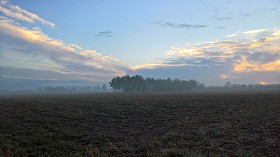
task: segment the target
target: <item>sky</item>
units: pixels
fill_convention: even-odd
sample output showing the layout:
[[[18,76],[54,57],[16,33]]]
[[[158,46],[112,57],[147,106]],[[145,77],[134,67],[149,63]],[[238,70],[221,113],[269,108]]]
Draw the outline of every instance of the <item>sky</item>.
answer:
[[[45,85],[52,84],[81,84],[108,83],[114,76],[133,75],[138,74],[145,77],[164,78],[195,79],[208,85],[222,85],[228,82],[244,84],[273,83],[280,83],[280,0],[199,0],[143,0],[139,1],[119,0],[85,0],[81,1],[67,0],[50,0],[46,1],[30,0],[0,0],[0,88],[8,88],[7,84],[13,84],[19,87],[28,83],[41,82]]]

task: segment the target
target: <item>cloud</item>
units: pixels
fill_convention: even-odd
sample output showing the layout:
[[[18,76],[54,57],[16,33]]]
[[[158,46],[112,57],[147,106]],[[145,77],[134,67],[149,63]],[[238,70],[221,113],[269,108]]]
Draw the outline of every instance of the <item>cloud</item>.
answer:
[[[246,17],[254,15],[257,11],[257,9],[253,9],[255,10],[244,12],[239,12],[239,16],[242,17]]]
[[[166,71],[168,68],[173,70],[176,68],[181,69],[181,72],[188,71],[190,75],[188,76],[193,76],[194,74],[189,72],[189,68],[197,72],[196,75],[198,80],[202,77],[207,77],[205,74],[214,79],[227,81],[226,80],[254,82],[264,81],[273,82],[280,82],[280,29],[276,28],[271,30],[263,29],[252,30],[244,32],[239,32],[229,35],[223,40],[206,42],[187,44],[181,47],[172,47],[166,54],[168,55],[161,62],[148,64],[139,65],[131,68],[136,72],[149,73],[149,71]],[[258,80],[265,77],[262,75],[271,76],[271,78],[267,77],[263,80]],[[199,73],[205,73],[203,74],[197,74]]]
[[[159,21],[154,21],[156,22],[152,22],[152,24],[161,25],[161,26],[165,26],[173,28],[178,28],[191,29],[202,28],[207,27],[206,25],[196,24],[191,24],[181,23],[181,24],[169,22]]]
[[[128,69],[126,64],[118,59],[111,56],[106,56],[93,50],[88,49],[84,49],[77,45],[73,44],[65,44],[62,40],[50,38],[38,28],[29,29],[16,24],[11,20],[5,18],[1,18],[0,23],[0,45],[1,49],[0,54],[1,56],[0,61],[4,64],[11,64],[16,68],[32,69],[36,68],[59,73],[64,76],[68,76],[75,77],[75,79],[88,80],[96,80],[96,78],[102,78],[101,81],[106,81],[115,76],[120,75],[124,75],[127,69]],[[19,66],[20,61],[21,63],[23,58],[26,63]],[[34,74],[30,73],[30,77],[38,77]],[[29,62],[32,62],[32,66],[28,66]],[[11,63],[6,63],[6,58]],[[19,56],[17,61],[15,56]],[[50,68],[49,64],[53,65]],[[50,76],[56,76],[55,74]],[[44,79],[45,75],[42,76]]]
[[[219,77],[222,79],[228,79],[233,77],[229,74],[223,74]]]
[[[259,84],[264,85],[271,84],[269,82],[261,81],[259,82],[257,83]]]
[[[280,71],[280,59],[278,55],[278,60],[273,61],[265,63],[264,64],[259,62],[253,61],[248,61],[247,57],[243,56],[242,56],[241,60],[237,62],[234,66],[233,71],[236,72],[243,72],[260,71]]]
[[[235,19],[231,16],[218,16],[220,17],[216,17],[213,19],[220,22],[227,21]]]
[[[207,26],[205,25],[191,24],[183,24],[169,23],[170,22],[166,23],[165,22],[164,26],[168,26],[174,28],[184,28],[188,29],[197,28],[202,28]]]
[[[5,4],[10,1],[8,0],[0,0],[0,4]]]
[[[179,63],[175,64],[165,63],[153,63],[151,64],[144,64],[136,66],[131,67],[130,69],[134,71],[136,70],[143,69],[154,69],[164,67],[183,67],[190,66],[194,66],[193,64]]]
[[[5,14],[5,15],[13,18],[19,20],[31,23],[35,23],[37,21],[45,25],[47,25],[51,27],[55,27],[55,24],[44,19],[40,17],[36,14],[23,9],[16,5],[9,5],[11,4],[6,5],[5,3],[2,3],[2,7],[0,4],[0,11]],[[3,7],[6,6],[7,6],[7,8]]]
[[[279,9],[276,7],[272,7],[274,8],[270,8],[270,11],[277,11]]]
[[[235,37],[235,39],[230,40],[225,40],[210,42],[194,44],[190,44],[185,47],[181,48],[174,47],[166,54],[175,56],[196,59],[196,58],[211,59],[216,61],[225,62],[229,62],[236,66],[232,69],[236,72],[242,72],[247,70],[244,69],[250,69],[248,71],[279,71],[280,65],[279,66],[280,54],[280,40],[279,29],[275,29],[271,31],[263,29],[255,30],[247,31],[242,33],[229,35],[227,38]],[[270,56],[270,60],[266,59]],[[266,62],[259,62],[261,61],[268,61]],[[272,60],[271,54],[274,59]]]
[[[226,38],[229,38],[239,35],[236,33],[228,35],[227,34]]]
[[[101,31],[95,36],[98,37],[113,37],[113,32],[109,31]]]
[[[214,28],[218,29],[226,29],[226,27],[224,26],[218,26]]]
[[[266,32],[266,30],[264,29],[258,29],[256,30],[252,30],[244,32],[244,34],[249,35],[253,35],[258,34],[262,32]]]
[[[50,70],[30,69],[20,68],[10,67],[0,66],[0,70],[1,72],[0,76],[2,76],[2,78],[8,78],[32,80],[65,80],[65,81],[69,80],[92,81],[90,82],[96,81],[100,81],[105,79],[109,79],[104,75],[105,76],[99,75],[97,75],[94,77],[93,78],[91,74],[84,73],[80,74],[76,73],[63,73],[55,71]],[[79,79],[83,77],[84,78],[92,78],[90,79]]]

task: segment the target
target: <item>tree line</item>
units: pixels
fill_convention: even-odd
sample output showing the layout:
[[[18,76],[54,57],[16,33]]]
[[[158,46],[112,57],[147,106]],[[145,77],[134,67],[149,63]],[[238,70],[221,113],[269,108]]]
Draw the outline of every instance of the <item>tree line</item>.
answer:
[[[128,76],[130,75],[124,75],[126,76],[118,77],[114,77],[109,83],[111,88],[112,87],[115,91],[130,92],[182,92],[191,90],[197,88],[204,88],[205,85],[195,80],[187,80],[173,79],[169,78],[165,79],[145,78],[140,75]]]
[[[75,86],[52,86],[38,87],[36,91],[39,92],[55,92],[53,93],[58,92],[104,92],[108,91],[107,89],[107,85],[105,84],[101,85],[91,86],[81,86],[83,87]]]

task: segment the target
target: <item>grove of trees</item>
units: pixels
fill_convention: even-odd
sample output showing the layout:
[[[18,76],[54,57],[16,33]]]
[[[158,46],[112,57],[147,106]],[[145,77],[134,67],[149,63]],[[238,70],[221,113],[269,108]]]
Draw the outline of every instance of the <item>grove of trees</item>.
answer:
[[[188,91],[195,88],[202,88],[206,85],[195,80],[187,80],[173,79],[167,78],[169,79],[163,79],[145,78],[140,75],[128,76],[130,75],[124,75],[126,76],[118,77],[114,77],[109,83],[112,88],[117,91],[128,92],[181,92]]]

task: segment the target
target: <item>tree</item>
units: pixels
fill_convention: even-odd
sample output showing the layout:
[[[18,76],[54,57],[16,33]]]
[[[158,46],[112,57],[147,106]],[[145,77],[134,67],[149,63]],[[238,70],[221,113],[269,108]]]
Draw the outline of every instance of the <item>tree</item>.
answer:
[[[103,90],[101,91],[106,91],[107,89],[107,88],[106,84],[103,84],[101,88]]]
[[[184,80],[176,79],[172,80],[171,78],[165,79],[144,78],[140,75],[131,76],[127,75],[120,77],[114,77],[109,83],[110,85],[114,90],[126,92],[181,92],[190,90],[196,88],[203,88],[205,85],[195,80]]]
[[[226,82],[226,85],[225,83],[224,87],[229,88],[233,87],[232,86],[231,82]]]
[[[96,85],[94,88],[95,91],[100,91],[100,89],[101,89],[99,85]]]
[[[155,90],[155,82],[154,78],[146,78],[146,90],[149,92],[151,92]]]
[[[121,78],[119,77],[115,77],[110,81],[112,82],[109,82],[110,87],[111,87],[115,90],[120,91],[120,90],[122,87],[121,82]]]

